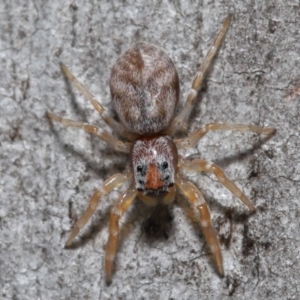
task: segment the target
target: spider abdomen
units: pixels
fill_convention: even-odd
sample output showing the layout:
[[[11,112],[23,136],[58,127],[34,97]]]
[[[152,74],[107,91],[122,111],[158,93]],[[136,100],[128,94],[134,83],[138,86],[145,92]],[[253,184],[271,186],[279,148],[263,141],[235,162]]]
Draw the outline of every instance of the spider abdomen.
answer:
[[[141,135],[150,135],[164,131],[170,124],[173,118],[179,97],[179,80],[176,68],[172,60],[159,48],[144,42],[140,42],[135,44],[119,58],[113,67],[110,79],[110,87],[112,99],[115,109],[120,119],[127,129],[134,133]]]

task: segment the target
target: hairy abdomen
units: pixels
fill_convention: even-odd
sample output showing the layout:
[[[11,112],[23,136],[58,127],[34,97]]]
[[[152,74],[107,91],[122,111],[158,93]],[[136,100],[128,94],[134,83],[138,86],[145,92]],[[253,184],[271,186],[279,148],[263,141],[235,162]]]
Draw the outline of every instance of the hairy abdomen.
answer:
[[[119,58],[113,67],[110,79],[110,87],[113,104],[120,119],[125,126],[132,132],[142,135],[149,135],[161,132],[167,128],[172,120],[179,98],[179,81],[177,72],[175,66],[170,58],[158,47],[142,42],[135,44]]]

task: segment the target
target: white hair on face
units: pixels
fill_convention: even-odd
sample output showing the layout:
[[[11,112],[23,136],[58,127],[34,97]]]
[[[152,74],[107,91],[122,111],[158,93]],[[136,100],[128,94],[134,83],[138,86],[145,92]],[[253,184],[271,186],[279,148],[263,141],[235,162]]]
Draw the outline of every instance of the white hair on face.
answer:
[[[172,146],[173,140],[168,136],[161,136],[157,138],[149,139],[137,140],[133,147],[132,154],[132,163],[135,179],[137,189],[145,191],[145,187],[147,179],[147,173],[148,169],[151,164],[155,164],[160,173],[165,184],[165,187],[167,190],[170,185],[174,184],[174,175],[175,171],[174,162],[174,154]]]

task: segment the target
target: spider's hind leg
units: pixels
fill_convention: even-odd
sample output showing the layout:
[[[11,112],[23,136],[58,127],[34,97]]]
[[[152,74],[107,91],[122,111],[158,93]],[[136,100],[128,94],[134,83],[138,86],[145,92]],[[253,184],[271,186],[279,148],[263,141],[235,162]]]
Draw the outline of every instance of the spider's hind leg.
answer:
[[[213,60],[221,46],[222,41],[228,29],[230,24],[231,18],[229,15],[224,21],[222,27],[209,50],[203,62],[199,68],[193,80],[191,89],[189,93],[183,108],[173,121],[171,126],[168,131],[168,135],[173,136],[176,132],[180,128],[184,127],[187,120],[193,107],[198,93],[203,83],[203,81],[213,61]]]
[[[89,100],[94,107],[98,112],[105,122],[114,130],[120,135],[129,139],[130,140],[134,140],[135,136],[135,135],[129,132],[123,125],[112,118],[107,112],[101,104],[97,100],[95,96],[76,78],[67,67],[67,66],[62,63],[61,64],[61,69],[64,75],[81,94],[88,100]]]

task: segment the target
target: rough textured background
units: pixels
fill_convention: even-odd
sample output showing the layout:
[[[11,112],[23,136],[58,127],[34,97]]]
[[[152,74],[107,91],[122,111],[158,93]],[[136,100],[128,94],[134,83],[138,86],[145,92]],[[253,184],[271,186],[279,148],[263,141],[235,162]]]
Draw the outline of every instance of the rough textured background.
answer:
[[[300,50],[299,1],[152,1],[41,1],[17,1],[1,0],[0,5],[0,159],[0,293],[0,299],[296,299],[300,299],[300,239],[299,232],[300,220],[298,192],[300,187],[299,126],[300,74],[299,56]],[[193,114],[192,128],[211,121],[253,124],[276,127],[278,131],[274,138],[262,145],[258,135],[226,132],[211,133],[200,142],[195,150],[185,153],[218,162],[251,199],[257,208],[257,212],[249,218],[247,208],[209,174],[191,174],[190,179],[201,188],[211,208],[214,224],[220,236],[226,274],[224,278],[218,277],[199,228],[188,221],[185,211],[176,204],[171,212],[174,216],[168,239],[146,238],[141,225],[152,212],[138,202],[123,221],[123,231],[112,285],[108,287],[104,282],[103,259],[109,211],[119,192],[115,191],[103,199],[95,215],[77,239],[73,250],[64,250],[64,244],[75,221],[84,210],[93,191],[109,176],[124,169],[127,159],[125,155],[117,154],[97,138],[83,132],[58,125],[51,126],[44,114],[49,111],[103,126],[98,115],[89,103],[68,88],[60,72],[59,62],[63,61],[90,89],[107,108],[111,108],[108,84],[110,69],[116,58],[134,42],[143,40],[162,46],[178,66],[182,87],[182,101],[186,95],[196,70],[221,25],[222,21],[229,13],[233,14],[232,24]]]

